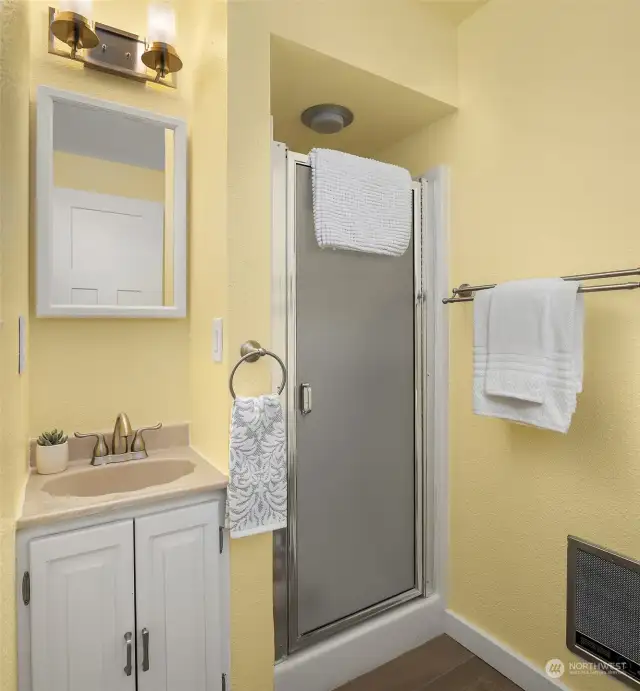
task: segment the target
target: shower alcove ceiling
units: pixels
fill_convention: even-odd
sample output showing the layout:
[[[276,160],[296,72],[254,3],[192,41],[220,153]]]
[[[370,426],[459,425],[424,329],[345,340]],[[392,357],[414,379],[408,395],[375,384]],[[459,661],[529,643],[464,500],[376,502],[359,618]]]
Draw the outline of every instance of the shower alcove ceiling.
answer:
[[[291,150],[304,154],[314,147],[331,148],[362,156],[372,157],[432,122],[452,112],[455,108],[429,96],[278,36],[271,35],[271,113],[273,117],[273,140],[286,143]],[[344,105],[355,114],[354,122],[337,134],[323,135],[308,129],[300,120],[301,113],[308,107],[320,103],[334,103]]]

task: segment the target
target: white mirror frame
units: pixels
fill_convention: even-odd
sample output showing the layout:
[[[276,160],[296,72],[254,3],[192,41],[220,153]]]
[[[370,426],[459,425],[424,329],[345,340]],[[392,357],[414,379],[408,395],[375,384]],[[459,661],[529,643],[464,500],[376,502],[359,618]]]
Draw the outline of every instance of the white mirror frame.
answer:
[[[81,94],[39,86],[37,96],[36,195],[36,316],[41,317],[79,317],[86,318],[99,317],[122,318],[184,318],[187,312],[187,220],[186,197],[187,151],[187,127],[185,121],[136,108],[85,96]],[[174,283],[173,306],[139,306],[51,304],[52,288],[53,148],[53,119],[55,102],[62,102],[115,112],[174,130],[174,258]]]

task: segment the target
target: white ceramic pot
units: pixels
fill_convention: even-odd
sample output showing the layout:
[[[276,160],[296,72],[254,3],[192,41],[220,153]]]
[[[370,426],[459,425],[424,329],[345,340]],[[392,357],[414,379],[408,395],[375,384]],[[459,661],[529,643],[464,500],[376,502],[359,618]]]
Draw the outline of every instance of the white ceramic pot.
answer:
[[[69,451],[68,440],[63,444],[48,446],[42,446],[36,443],[36,466],[38,474],[53,474],[62,472],[67,469],[69,458]]]

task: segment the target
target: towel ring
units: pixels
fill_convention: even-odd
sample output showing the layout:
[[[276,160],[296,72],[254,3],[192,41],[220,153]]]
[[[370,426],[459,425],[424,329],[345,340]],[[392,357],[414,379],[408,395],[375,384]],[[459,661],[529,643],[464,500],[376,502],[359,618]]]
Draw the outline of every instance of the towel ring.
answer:
[[[272,357],[278,362],[282,370],[282,381],[277,393],[280,395],[283,391],[287,382],[287,372],[285,364],[279,356],[272,352],[262,347],[258,341],[247,341],[241,347],[240,351],[242,356],[233,368],[230,374],[229,381],[229,390],[234,400],[237,398],[233,386],[233,378],[240,365],[244,362],[255,362],[265,355]]]

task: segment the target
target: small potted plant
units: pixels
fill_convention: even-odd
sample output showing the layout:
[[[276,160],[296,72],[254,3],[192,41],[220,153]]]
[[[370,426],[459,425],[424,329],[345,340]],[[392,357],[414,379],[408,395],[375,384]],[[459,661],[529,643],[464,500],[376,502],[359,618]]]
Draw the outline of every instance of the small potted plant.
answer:
[[[68,439],[62,430],[55,429],[50,432],[43,432],[37,440],[36,451],[36,466],[39,474],[53,474],[63,472],[67,468],[69,457]]]

